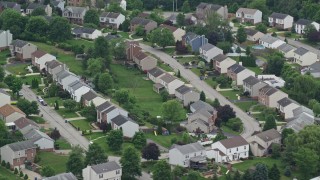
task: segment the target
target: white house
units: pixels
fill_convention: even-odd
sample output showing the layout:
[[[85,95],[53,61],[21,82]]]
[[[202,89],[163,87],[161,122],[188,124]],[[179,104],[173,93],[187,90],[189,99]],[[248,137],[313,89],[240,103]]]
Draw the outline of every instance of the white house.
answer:
[[[5,105],[0,107],[0,119],[4,120],[5,123],[13,122],[22,117],[26,117],[26,114],[18,108],[9,104],[7,104]]]
[[[285,120],[289,123],[286,124],[285,128],[290,128],[294,130],[295,132],[299,132],[301,130],[305,127],[311,125],[313,125],[315,122],[315,117],[313,112],[314,111],[310,109],[305,107],[306,106],[301,106],[293,110],[293,116],[295,117]]]
[[[209,43],[208,43],[204,45],[199,48],[200,57],[204,59],[205,60],[210,63],[211,61],[211,59],[220,54],[223,54],[223,50],[222,50],[219,48]]]
[[[0,51],[5,49],[9,48],[9,47],[12,42],[12,33],[11,35],[10,30],[0,30]]]
[[[116,107],[109,102],[110,101],[105,101],[105,102],[96,107],[97,113],[97,122],[101,122],[112,123],[111,120],[117,116],[120,115],[122,115],[126,117],[128,116],[128,112],[118,107]]]
[[[279,39],[268,34],[264,35],[264,36],[260,38],[259,43],[260,44],[267,48],[274,49],[278,48],[281,45],[285,43],[285,42]]]
[[[286,97],[281,99],[276,103],[278,103],[277,106],[278,111],[279,111],[284,118],[285,119],[293,118],[294,117],[293,110],[301,106],[298,103],[287,97]]]
[[[161,78],[164,74],[165,76],[165,72],[161,69],[157,67],[156,67],[152,69],[147,72],[147,74],[148,78],[154,82],[155,83],[160,83],[160,76]]]
[[[75,81],[79,81],[80,79],[79,77],[72,73],[68,71],[64,70],[60,72],[56,75],[57,77],[57,82],[61,85],[64,90],[67,90],[69,84],[70,84]]]
[[[197,162],[201,163],[205,163],[206,161],[206,152],[204,147],[198,142],[195,142],[197,143],[193,143],[184,145],[174,145],[170,148],[169,153],[169,164],[172,165],[184,167],[192,167],[193,163],[197,163]]]
[[[221,74],[225,74],[227,73],[227,69],[231,66],[237,63],[236,62],[236,61],[225,55],[221,54],[218,55],[213,58],[213,65],[214,69],[218,71]]]
[[[100,36],[102,36],[102,32],[99,30],[93,28],[83,27],[77,27],[73,29],[72,30],[72,34],[76,36],[77,37],[82,38],[89,39],[93,40],[99,37]]]
[[[318,32],[320,29],[320,24],[314,21],[312,21],[304,19],[299,19],[295,24],[295,32],[299,34],[304,34],[304,31],[305,27],[311,24],[315,27]]]
[[[184,82],[175,77],[174,76],[167,73],[166,74],[160,77],[160,84],[162,84],[166,89],[170,95],[174,95],[176,89],[184,84]]]
[[[199,100],[200,98],[200,94],[192,88],[185,85],[183,85],[181,86],[175,90],[175,94],[176,98],[183,102],[183,104],[185,107],[189,105],[191,102],[195,102]]]
[[[255,76],[255,73],[252,71],[238,64],[234,64],[227,69],[227,73],[228,77],[235,81],[236,85],[238,86],[243,85],[243,80],[250,76]]]
[[[209,159],[213,159],[216,161],[214,162],[222,163],[226,162],[235,161],[242,159],[245,159],[249,157],[249,143],[241,136],[236,136],[231,138],[222,140],[214,143],[211,145],[211,149],[207,152],[207,156]]]
[[[119,13],[108,12],[104,12],[100,15],[99,20],[100,18],[100,24],[103,26],[108,26],[114,29],[118,29],[121,23],[122,24],[125,20],[125,16],[123,14]]]
[[[123,136],[127,137],[132,138],[136,132],[139,132],[139,125],[134,121],[130,118],[126,116],[120,115],[117,116],[111,119],[111,125],[112,129],[122,129],[123,135]]]
[[[314,63],[318,61],[318,59],[317,54],[314,53],[302,47],[299,47],[294,51],[293,62],[299,64],[299,65],[304,67],[305,66],[309,66]]]
[[[76,102],[80,102],[82,95],[83,95],[90,91],[91,90],[90,86],[80,81],[74,81],[74,82],[68,85],[68,92],[70,93],[72,100],[73,98]]]
[[[181,41],[183,36],[186,34],[186,31],[180,28],[174,27],[175,26],[170,26],[165,24],[161,24],[160,26],[161,28],[165,28],[169,29],[172,33],[174,37],[176,43],[176,41]]]
[[[23,134],[23,135],[25,139],[33,141],[34,144],[41,150],[49,151],[53,151],[54,149],[54,140],[52,139],[46,134],[36,129],[33,129],[31,130],[25,134]]]
[[[270,26],[275,27],[278,29],[284,30],[292,28],[294,19],[293,17],[287,14],[277,13],[274,12],[269,16],[268,21]]]
[[[0,99],[1,99],[0,103],[0,107],[5,106],[3,105],[10,104],[11,102],[11,98],[10,94],[5,91],[6,90],[0,89]]]
[[[296,49],[296,48],[288,44],[284,43],[285,44],[280,45],[277,49],[283,54],[286,59],[291,60],[292,60],[294,56],[294,52]]]
[[[41,70],[45,69],[46,65],[46,62],[53,61],[51,60],[56,60],[56,57],[50,54],[40,50],[38,50],[34,52],[31,55],[32,62],[33,66],[35,66],[40,70]]]
[[[262,22],[262,12],[259,10],[255,9],[243,8],[239,8],[236,13],[236,17],[241,23],[245,23],[247,22],[252,24],[256,24]]]
[[[89,164],[86,168],[85,167],[82,171],[83,180],[99,180],[103,179],[110,180],[121,180],[122,173],[122,169],[120,165],[116,162],[115,161],[111,161],[109,162],[103,163],[90,166]]]

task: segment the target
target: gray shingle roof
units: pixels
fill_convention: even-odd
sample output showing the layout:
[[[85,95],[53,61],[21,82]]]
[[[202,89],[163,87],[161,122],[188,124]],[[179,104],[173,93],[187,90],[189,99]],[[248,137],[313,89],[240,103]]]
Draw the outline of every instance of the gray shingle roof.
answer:
[[[161,69],[156,67],[148,71],[148,73],[155,77],[158,77],[164,73],[165,72]]]
[[[246,69],[242,66],[238,64],[234,64],[227,69],[237,74],[243,71],[244,70]]]
[[[207,51],[211,49],[215,48],[215,46],[209,43],[206,44],[200,47],[201,49]]]
[[[117,116],[110,120],[118,126],[120,126],[129,121],[134,122],[133,120],[128,117],[126,117],[122,115],[119,115]]]
[[[284,19],[288,16],[290,15],[286,14],[278,13],[273,12],[269,17],[279,19]]]
[[[56,73],[57,78],[61,80],[62,79],[63,79],[71,74],[69,73],[71,72],[69,72],[65,70],[62,71],[57,74]]]
[[[8,145],[14,152],[23,150],[35,148],[37,147],[33,142],[32,140],[25,140],[27,141],[14,142],[16,143],[8,144]]]
[[[98,96],[97,95],[94,91],[93,91],[91,90],[89,91],[83,95],[82,96],[83,99],[89,101],[90,101]]]
[[[284,43],[285,44],[280,45],[277,49],[281,51],[286,53],[290,51],[296,49],[294,47],[288,44]]]
[[[269,85],[266,86],[260,89],[260,91],[264,91],[265,93],[265,95],[269,96],[277,92],[279,90]]]
[[[104,112],[104,113],[108,113],[114,110],[115,109],[117,108],[114,106],[113,106],[109,108],[105,111]]]
[[[275,42],[279,40],[279,39],[268,34],[264,35],[264,36],[260,38],[260,40],[269,44],[273,44]]]
[[[10,96],[11,95],[4,90],[0,88],[0,93]]]
[[[114,161],[112,161],[104,163],[91,166],[91,167],[93,170],[94,171],[98,174],[99,174],[112,171],[116,170],[121,169],[120,165]]]
[[[15,121],[14,122],[17,128],[18,127],[20,129],[22,129],[28,126],[32,126],[39,127],[38,124],[33,121],[28,119],[24,117],[22,117],[20,118]]]
[[[245,28],[245,31],[248,36],[253,36],[259,32],[260,31],[254,30],[256,29]]]
[[[140,25],[144,26],[151,22],[155,22],[155,21],[148,19],[138,17],[134,17],[131,21],[130,23],[136,25]]]
[[[267,142],[281,137],[281,135],[278,131],[274,129],[272,129],[256,134],[257,138],[258,137],[265,142]]]
[[[108,12],[104,12],[99,16],[102,17],[115,18],[117,18],[120,14],[121,13]]]
[[[280,99],[278,102],[279,105],[283,107],[285,107],[293,103],[298,104],[296,102],[287,97]]]
[[[243,8],[239,8],[237,11],[237,13],[241,13],[253,15],[258,11],[257,9]]]
[[[311,73],[315,73],[320,72],[320,62],[317,62],[313,63],[313,64],[309,66],[309,70]]]
[[[293,52],[295,53],[301,56],[302,56],[308,52],[310,51],[302,47],[300,47],[298,48]]]
[[[296,24],[303,25],[308,25],[312,23],[313,21],[305,19],[299,19],[296,23]]]
[[[257,78],[253,76],[251,76],[247,77],[247,78],[243,80],[243,82],[252,86],[253,85],[260,83],[261,81]]]
[[[48,135],[38,130],[34,129],[31,130],[25,134],[24,133],[24,138],[29,140],[30,139],[41,138],[45,138],[51,140],[52,140]]]
[[[248,145],[248,142],[241,136],[236,136],[228,139],[226,139],[219,141],[222,145],[226,147],[227,149],[241,146]]]
[[[27,9],[31,9],[44,8],[47,6],[45,5],[43,5],[39,3],[30,3],[27,8]]]
[[[102,111],[107,109],[113,105],[109,102],[107,101],[105,102],[100,105],[96,107],[97,110],[101,112]]]
[[[229,57],[227,57],[227,56],[223,54],[220,54],[216,56],[212,59],[215,61],[221,62]]]
[[[84,33],[88,34],[92,34],[96,29],[85,27],[77,27],[75,28],[71,31],[75,34],[80,34]]]
[[[21,40],[17,39],[15,40],[13,40],[11,44],[14,46],[22,48],[24,46],[28,44],[28,42],[26,41]]]
[[[176,78],[177,80],[177,78],[167,73],[160,78],[160,79],[167,83],[169,83],[175,80]]]
[[[208,111],[209,112],[213,112],[214,110],[214,108],[209,104],[200,100],[196,102],[195,102],[190,105],[190,108],[192,108],[196,111],[202,109],[204,109]]]
[[[89,87],[89,86],[84,83],[79,81],[76,81],[71,84],[68,85],[72,88],[73,92],[74,91],[84,86]]]
[[[48,62],[46,62],[46,66],[47,64],[48,68],[53,69],[59,66],[60,65],[62,65],[62,63],[58,61],[54,60]]]
[[[12,8],[18,11],[19,10],[20,12],[21,6],[21,5],[16,3],[16,2],[1,1],[0,0],[0,5],[4,7],[5,8]]]
[[[189,87],[185,85],[183,85],[181,86],[175,90],[181,94],[185,94],[193,90],[192,89],[192,88]]]
[[[87,8],[83,7],[70,6],[66,6],[64,10],[65,11],[70,11],[72,13],[77,14],[81,14],[86,11],[87,11]]]
[[[187,32],[183,37],[183,39],[188,37],[190,40],[191,40],[197,37],[198,36],[200,36],[192,32]]]
[[[63,173],[50,177],[45,178],[42,180],[77,180],[77,178],[70,172],[68,173]]]
[[[205,148],[198,142],[194,143],[193,143],[180,146],[181,145],[173,145],[171,149],[174,148],[175,148],[183,154],[188,154],[197,152],[205,150]]]
[[[292,129],[296,132],[298,132],[304,128],[305,126],[309,125],[313,125],[315,121],[314,115],[312,110],[303,106],[301,106],[293,111],[294,115],[294,118],[288,119],[289,122],[286,125],[287,128],[291,128]]]

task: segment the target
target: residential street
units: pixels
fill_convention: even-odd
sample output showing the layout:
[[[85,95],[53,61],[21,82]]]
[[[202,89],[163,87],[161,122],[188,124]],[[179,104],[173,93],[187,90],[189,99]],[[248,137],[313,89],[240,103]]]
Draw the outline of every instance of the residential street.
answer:
[[[216,98],[219,100],[221,105],[229,104],[234,110],[235,111],[237,116],[241,119],[243,123],[244,129],[241,135],[245,138],[246,138],[250,137],[253,132],[256,131],[260,131],[261,129],[259,126],[258,122],[250,116],[248,115],[239,108],[233,104],[223,96],[204,82],[200,80],[198,76],[194,74],[191,70],[186,69],[178,62],[170,56],[167,54],[157,49],[151,47],[147,45],[140,43],[140,47],[145,50],[153,54],[158,57],[163,61],[171,66],[175,71],[180,70],[181,76],[183,77],[187,80],[195,87],[199,90],[204,92],[206,95],[206,97],[212,100]]]

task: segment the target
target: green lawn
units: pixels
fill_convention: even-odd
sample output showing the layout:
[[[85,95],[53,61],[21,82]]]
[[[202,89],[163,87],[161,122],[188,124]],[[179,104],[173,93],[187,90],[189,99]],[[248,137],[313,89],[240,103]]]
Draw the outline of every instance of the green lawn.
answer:
[[[188,63],[194,61],[197,63],[201,60],[201,58],[197,56],[193,56],[195,57],[185,57],[177,58],[177,61],[181,64],[183,64],[187,62]]]
[[[23,74],[27,74],[28,72],[26,68],[28,65],[26,64],[14,64],[16,65],[11,65],[6,67],[7,70],[11,73],[17,75]]]
[[[29,119],[34,121],[35,122],[39,124],[44,124],[46,122],[42,117],[36,116],[30,116]]]
[[[70,39],[72,40],[67,40],[66,43],[68,43],[72,45],[78,45],[82,46],[83,45],[85,46],[85,50],[86,50],[90,47],[92,47],[93,49],[94,43],[94,42],[89,40],[81,39]]]
[[[224,125],[223,124],[221,128],[224,132],[236,135],[240,135],[242,131],[240,132],[235,131],[228,127]]]
[[[106,136],[106,134],[101,132],[95,132],[97,133],[88,134],[84,136],[89,140],[90,140],[90,141],[103,136]]]
[[[216,89],[216,88],[218,84],[217,82],[212,80],[212,78],[208,78],[204,80],[204,81],[214,89]]]
[[[35,75],[31,76],[22,76],[21,78],[23,83],[26,84],[31,85],[32,84],[32,80],[34,79],[38,80],[39,84],[41,84],[41,76],[39,75]]]
[[[55,110],[64,118],[71,118],[80,117],[73,111],[71,111],[71,112],[66,109],[58,109],[60,110]]]
[[[159,61],[158,66],[159,67],[164,70],[168,72],[170,72],[174,71],[170,66]]]
[[[58,155],[52,152],[41,152],[37,153],[41,159],[39,163],[37,163],[41,166],[49,165],[54,169],[56,174],[57,174],[61,173],[66,172],[66,165],[68,158],[68,156],[63,155]]]
[[[146,138],[150,139],[159,144],[167,148],[170,148],[172,144],[171,141],[173,138],[177,138],[178,142],[181,138],[181,135],[174,134],[166,135],[168,136],[160,135],[155,136],[154,134],[147,133],[145,134]]]
[[[164,48],[166,49],[162,49],[160,50],[172,56],[172,54],[173,56],[175,52],[175,48]]]
[[[258,105],[254,106],[252,110],[255,112],[263,111],[263,110],[267,107],[261,104],[256,104]]]
[[[245,67],[252,71],[256,73],[256,75],[261,75],[262,73],[262,69],[261,71],[260,67]]]
[[[81,119],[83,120],[78,120],[70,121],[69,123],[73,125],[74,127],[79,128],[80,128],[81,132],[83,130],[88,130],[92,129],[92,126],[91,126],[89,121],[85,119]]]
[[[0,54],[0,65],[4,65],[7,64],[7,55],[11,53],[10,52],[9,50],[4,50],[6,51],[1,51]]]
[[[239,94],[238,95],[240,94],[240,91],[236,90],[232,90],[228,91],[220,91],[218,92],[227,98],[229,98],[231,100],[237,100],[238,98],[239,97],[235,95]]]
[[[124,39],[129,39],[129,33],[127,32],[117,32],[118,36],[119,35]]]
[[[81,61],[79,61],[75,60],[75,57],[73,52],[68,52],[58,48],[54,46],[43,43],[37,42],[31,42],[36,45],[37,45],[39,49],[55,55],[56,55],[58,60],[63,63],[64,63],[69,67],[72,72],[78,75],[82,75],[84,74],[84,70],[83,72]]]
[[[201,76],[200,70],[202,69],[197,68],[193,68],[190,70],[198,76]]]
[[[0,166],[0,179],[9,179],[7,180],[12,179],[22,179],[20,178],[12,173],[14,172],[7,169],[2,166]]]
[[[61,98],[57,97],[49,97],[47,98],[43,98],[44,100],[48,105],[53,107],[56,100],[58,100],[58,102],[59,106],[63,106],[63,100]]]
[[[59,145],[59,149],[62,150],[72,149],[71,148],[70,142],[69,144],[65,139],[61,138],[60,138],[54,142]]]
[[[256,105],[259,103],[256,101],[249,101],[245,102],[236,102],[235,105],[236,105],[241,109],[244,111],[249,111],[250,107],[254,105]]]
[[[126,89],[137,99],[136,103],[141,109],[146,111],[150,113],[152,116],[156,116],[161,115],[161,110],[160,108],[162,104],[162,100],[160,95],[153,91],[153,82],[149,80],[145,80],[146,76],[146,75],[135,69],[128,69],[125,67],[121,65],[112,64],[111,66],[111,70],[112,72],[115,76],[117,80],[117,84],[119,88]]]

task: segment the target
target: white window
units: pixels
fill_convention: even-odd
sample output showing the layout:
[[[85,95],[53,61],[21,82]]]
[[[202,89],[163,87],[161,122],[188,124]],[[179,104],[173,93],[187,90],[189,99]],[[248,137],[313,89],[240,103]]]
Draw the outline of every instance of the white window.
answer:
[[[120,174],[120,170],[116,170],[116,174]]]
[[[238,147],[236,150],[238,151]]]
[[[229,149],[229,153],[231,153],[231,149]]]

